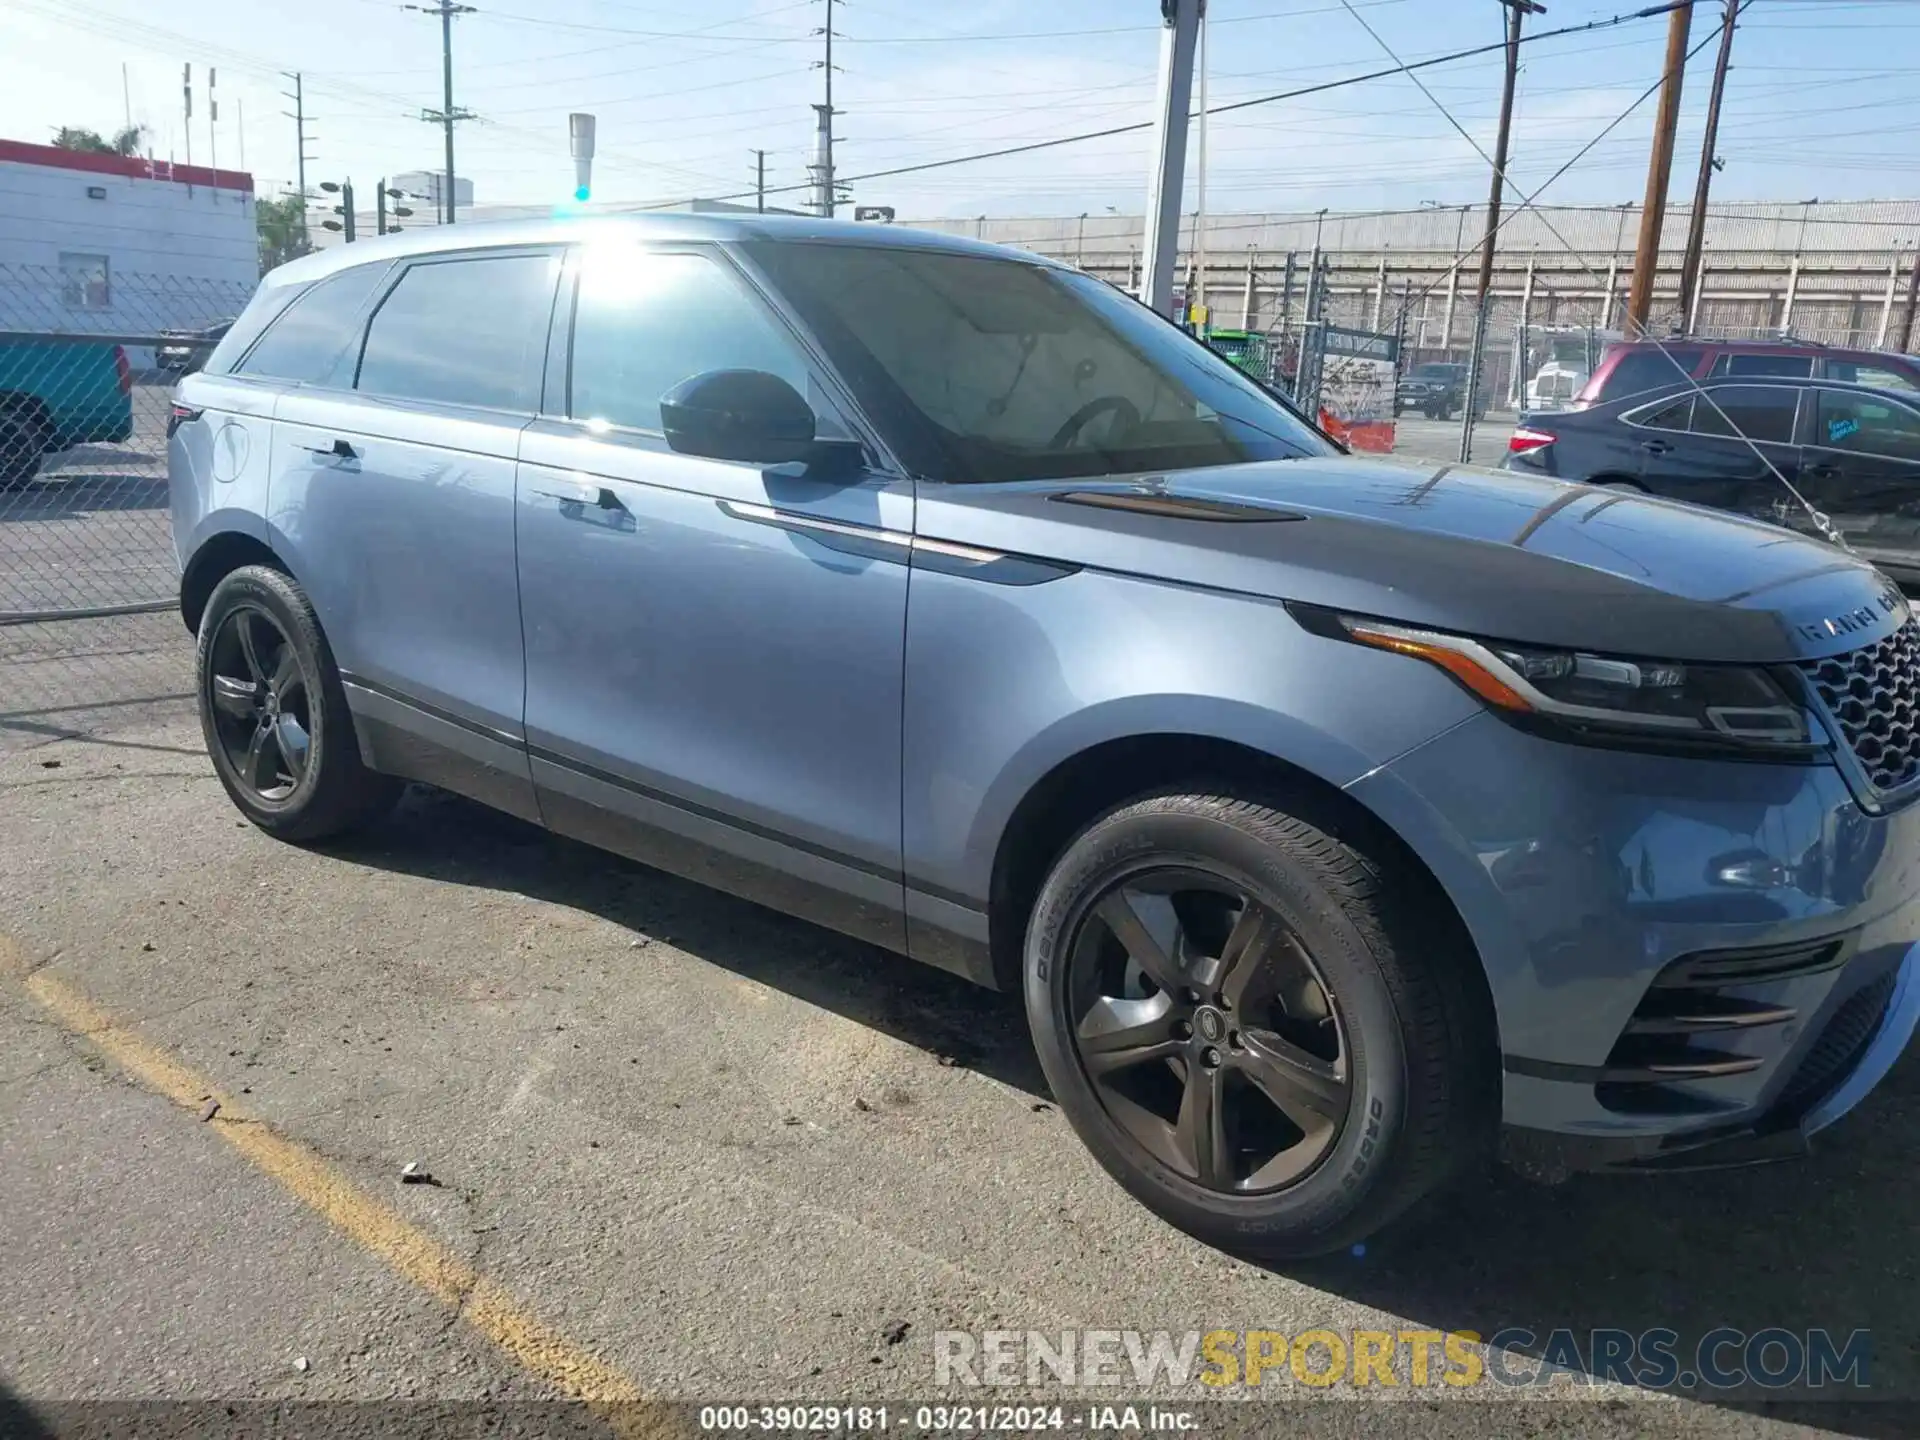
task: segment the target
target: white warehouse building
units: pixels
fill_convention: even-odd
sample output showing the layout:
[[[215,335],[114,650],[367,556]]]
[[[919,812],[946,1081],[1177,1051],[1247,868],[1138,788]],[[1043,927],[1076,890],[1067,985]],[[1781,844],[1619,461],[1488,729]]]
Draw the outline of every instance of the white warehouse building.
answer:
[[[131,339],[170,329],[199,328],[236,315],[257,284],[259,269],[252,176],[248,173],[0,140],[0,332],[102,333]],[[151,346],[128,345],[136,368],[151,364]]]

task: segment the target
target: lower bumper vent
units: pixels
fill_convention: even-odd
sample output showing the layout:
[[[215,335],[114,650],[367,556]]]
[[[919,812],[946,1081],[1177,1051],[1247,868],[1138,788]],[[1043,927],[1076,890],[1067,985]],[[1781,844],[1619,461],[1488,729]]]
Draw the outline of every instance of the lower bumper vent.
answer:
[[[1859,1063],[1887,1013],[1899,976],[1893,971],[1862,988],[1838,1007],[1780,1096],[1779,1107],[1784,1113],[1797,1116],[1825,1099]]]

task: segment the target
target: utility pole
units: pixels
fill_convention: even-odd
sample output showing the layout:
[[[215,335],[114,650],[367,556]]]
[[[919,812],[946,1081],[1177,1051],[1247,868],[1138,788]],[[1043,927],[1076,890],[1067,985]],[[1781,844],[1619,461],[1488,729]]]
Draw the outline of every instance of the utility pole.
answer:
[[[833,97],[833,41],[835,37],[833,18],[835,0],[825,0],[825,25],[819,32],[824,38],[824,58],[814,63],[814,68],[822,68],[824,81],[824,103],[816,105],[816,137],[814,173],[815,189],[814,206],[816,214],[823,218],[833,218],[837,200],[833,151],[833,120],[835,115]]]
[[[1502,94],[1493,161],[1493,168],[1476,296],[1483,307],[1492,282],[1496,239],[1501,220],[1523,16],[1530,13],[1545,13],[1545,7],[1534,0],[1500,0],[1507,10],[1507,33]]]
[[[192,106],[191,63],[183,64],[183,136],[186,164],[191,166],[191,130]]]
[[[756,212],[765,213],[765,162],[766,150],[758,149],[753,152],[756,158],[755,170],[756,178]]]
[[[1476,294],[1475,317],[1469,351],[1459,459],[1464,464],[1470,461],[1476,401],[1480,383],[1496,244],[1504,193],[1523,16],[1530,13],[1544,13],[1544,7],[1535,0],[1500,0],[1506,8],[1506,37],[1502,94]]]
[[[1647,332],[1669,184],[1693,6],[1689,3],[1670,12],[1667,49],[1639,234],[1625,320],[1627,338],[1642,338]]]
[[[1187,136],[1198,28],[1204,0],[1159,0],[1163,21],[1157,106],[1154,133],[1154,161],[1150,179],[1140,299],[1163,316],[1170,313],[1173,277],[1178,243]]]
[[[297,191],[300,202],[300,233],[303,247],[310,248],[307,184],[305,179],[308,156],[303,97],[303,78],[301,72],[282,72],[283,76],[292,80],[295,87],[292,92],[281,92],[285,97],[294,100],[295,108],[294,112],[281,112],[296,121],[297,160]]]
[[[1207,174],[1208,96],[1207,65],[1207,19],[1204,4],[1200,8],[1196,41],[1199,97],[1196,166],[1196,206],[1193,245],[1195,284],[1189,287],[1187,320],[1203,340],[1210,332],[1210,309],[1207,302],[1206,187]]]
[[[1691,331],[1703,257],[1704,231],[1712,176],[1722,163],[1716,158],[1717,133],[1734,32],[1742,0],[1726,0],[1705,126],[1699,171],[1697,178],[1680,281],[1679,304],[1683,321]]]
[[[210,66],[208,70],[207,91],[209,118],[209,166],[217,170],[217,128],[218,112],[216,90],[217,70]],[[216,198],[218,194],[217,181],[213,191]]]
[[[1912,342],[1917,310],[1920,310],[1920,248],[1916,248],[1915,255],[1902,317],[1898,350],[1903,353],[1909,350]]]
[[[456,121],[473,118],[471,112],[455,108],[453,97],[453,71],[451,41],[451,22],[455,15],[475,12],[475,7],[450,0],[440,0],[434,7],[410,4],[403,8],[440,17],[443,46],[443,107],[440,111],[422,110],[421,119],[443,125],[445,150],[444,203],[444,224],[454,225],[456,212],[455,193],[456,188],[454,126]]]

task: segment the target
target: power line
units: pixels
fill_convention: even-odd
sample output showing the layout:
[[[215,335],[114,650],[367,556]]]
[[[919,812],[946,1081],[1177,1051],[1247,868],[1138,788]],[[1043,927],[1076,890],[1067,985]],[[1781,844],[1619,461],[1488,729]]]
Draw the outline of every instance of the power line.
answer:
[[[868,172],[847,178],[847,184],[894,177],[1050,149],[1150,129],[1155,122],[1148,120],[964,155]],[[1505,40],[1293,90],[1208,107],[1208,115],[1222,114],[1334,90],[1451,63],[1506,49]],[[1522,37],[1521,44],[1601,30],[1665,14],[1690,4],[1693,0],[1668,0],[1630,13]],[[754,192],[749,191],[710,198],[725,200],[751,198]],[[662,208],[658,203],[621,207],[628,212]],[[808,188],[803,185],[777,187],[780,192]]]

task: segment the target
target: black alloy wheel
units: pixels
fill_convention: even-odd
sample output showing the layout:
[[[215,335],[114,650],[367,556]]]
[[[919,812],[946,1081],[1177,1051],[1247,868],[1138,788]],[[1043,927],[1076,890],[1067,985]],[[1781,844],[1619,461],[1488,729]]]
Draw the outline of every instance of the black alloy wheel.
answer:
[[[292,577],[268,565],[246,565],[230,573],[214,587],[200,616],[197,657],[198,699],[203,735],[217,775],[237,809],[256,826],[284,840],[310,843],[349,831],[382,814],[400,794],[401,781],[372,770],[362,758],[354,719],[330,648],[306,593]]]
[[[1221,1194],[1254,1195],[1282,1190],[1310,1174],[1337,1142],[1351,1106],[1346,1043],[1338,1008],[1304,943],[1281,918],[1225,873],[1192,864],[1148,866],[1119,878],[1087,908],[1067,947],[1069,1012],[1078,1059],[1103,1109],[1132,1141],[1185,1179]]]
[[[232,609],[222,620],[212,639],[205,681],[215,735],[235,778],[250,791],[256,802],[268,806],[285,805],[307,775],[312,751],[311,680],[304,671],[298,651],[275,619],[264,608],[242,604]]]

